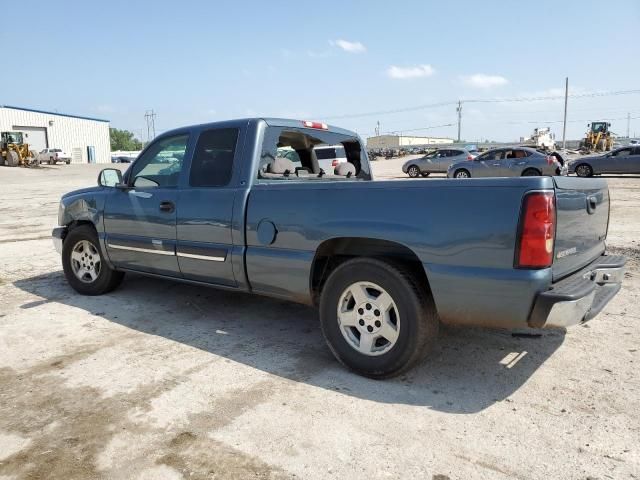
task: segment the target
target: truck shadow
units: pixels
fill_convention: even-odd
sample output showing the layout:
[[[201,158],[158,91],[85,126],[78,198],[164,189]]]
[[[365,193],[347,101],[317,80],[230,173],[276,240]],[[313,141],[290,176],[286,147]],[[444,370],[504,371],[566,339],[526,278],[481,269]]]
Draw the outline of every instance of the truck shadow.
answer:
[[[61,270],[16,281],[15,286],[41,298],[20,306],[25,310],[53,302],[82,309],[94,315],[146,334],[162,337],[288,379],[371,401],[422,406],[448,413],[466,414],[482,411],[497,402],[504,401],[529,379],[564,341],[564,331],[543,331],[539,337],[518,337],[508,332],[466,328],[443,328],[436,348],[424,362],[404,376],[386,381],[375,381],[358,376],[344,369],[333,357],[323,339],[316,310],[309,307],[252,295],[191,286],[165,280],[128,275],[120,288],[110,294],[98,297],[80,296],[68,286]]]

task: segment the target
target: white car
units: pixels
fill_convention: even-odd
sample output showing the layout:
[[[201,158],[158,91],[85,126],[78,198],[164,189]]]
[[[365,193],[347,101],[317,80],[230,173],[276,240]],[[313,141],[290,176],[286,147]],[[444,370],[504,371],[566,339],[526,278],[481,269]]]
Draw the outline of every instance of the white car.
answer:
[[[71,156],[66,153],[62,150],[58,148],[46,148],[39,152],[37,158],[39,164],[46,163],[53,165],[59,162],[63,162],[67,164],[71,164]]]
[[[320,168],[327,173],[333,173],[336,166],[340,163],[347,161],[346,154],[343,145],[331,146],[320,145],[322,146],[316,146],[314,149]]]

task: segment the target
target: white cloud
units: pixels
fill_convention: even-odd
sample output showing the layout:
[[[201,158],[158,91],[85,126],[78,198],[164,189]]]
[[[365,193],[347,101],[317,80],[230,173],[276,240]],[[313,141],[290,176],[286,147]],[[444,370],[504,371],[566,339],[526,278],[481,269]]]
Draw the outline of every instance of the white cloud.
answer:
[[[397,79],[407,79],[427,77],[432,76],[435,72],[432,66],[428,64],[419,65],[410,67],[404,67],[392,66],[387,69],[387,75],[392,78]]]
[[[360,42],[353,42],[341,39],[340,39],[333,41],[333,40],[329,42],[331,46],[335,46],[340,48],[345,51],[351,53],[362,53],[366,52],[366,47]]]
[[[479,73],[475,74],[461,77],[462,80],[465,85],[476,88],[481,88],[486,89],[505,85],[510,82],[504,77],[499,75],[488,75]]]

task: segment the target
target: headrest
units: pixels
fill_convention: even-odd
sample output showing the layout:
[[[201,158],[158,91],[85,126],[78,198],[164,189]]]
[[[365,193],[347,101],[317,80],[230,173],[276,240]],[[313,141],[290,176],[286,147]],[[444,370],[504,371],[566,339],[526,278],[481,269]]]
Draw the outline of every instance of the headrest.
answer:
[[[348,162],[341,162],[335,167],[334,171],[334,175],[347,176],[351,174],[350,176],[355,176],[356,172],[356,168],[355,167],[352,163]]]
[[[282,157],[276,157],[274,161],[269,165],[268,172],[278,174],[283,174],[287,171],[290,173],[295,173],[295,168],[293,162],[286,158]]]

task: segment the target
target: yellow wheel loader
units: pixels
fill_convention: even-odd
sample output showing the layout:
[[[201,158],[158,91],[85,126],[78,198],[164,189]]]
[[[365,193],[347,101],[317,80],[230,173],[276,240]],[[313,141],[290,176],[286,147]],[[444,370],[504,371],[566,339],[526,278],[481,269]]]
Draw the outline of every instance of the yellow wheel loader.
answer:
[[[13,167],[18,166],[29,166],[37,163],[35,152],[29,150],[29,145],[23,142],[23,134],[20,132],[0,132],[0,165]]]

